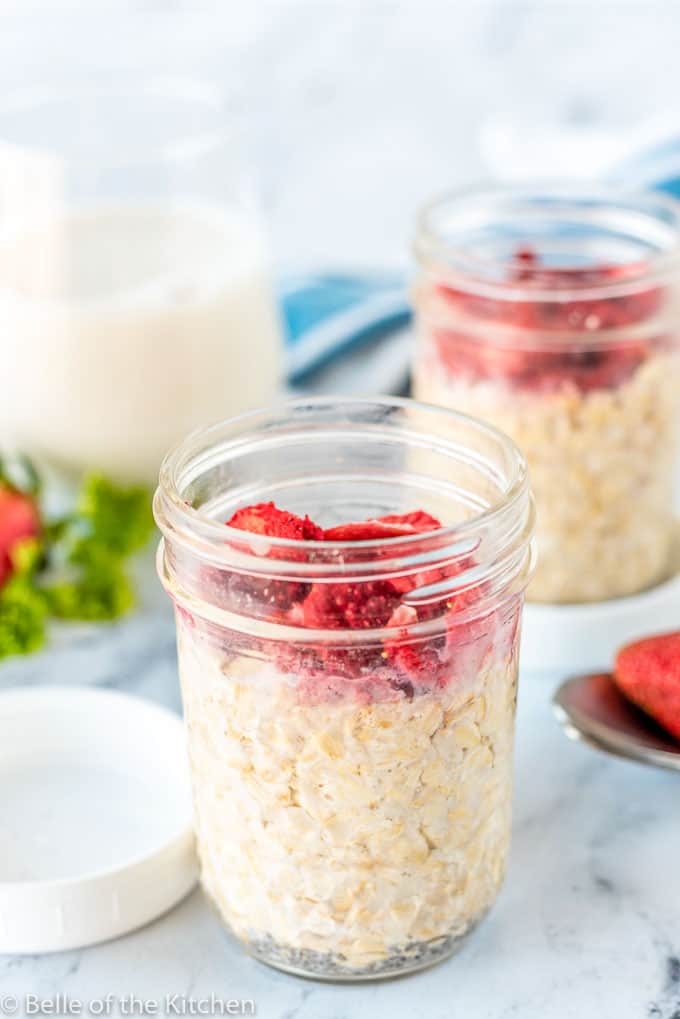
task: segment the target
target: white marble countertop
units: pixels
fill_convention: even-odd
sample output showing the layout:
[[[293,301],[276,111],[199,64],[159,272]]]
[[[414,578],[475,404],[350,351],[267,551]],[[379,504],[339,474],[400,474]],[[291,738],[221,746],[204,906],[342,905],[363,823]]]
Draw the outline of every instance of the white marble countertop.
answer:
[[[14,8],[42,7],[35,28],[7,16],[0,32],[0,82],[5,88],[69,70],[75,62],[107,69],[124,56],[129,66],[227,79],[237,70],[244,79],[249,115],[263,142],[257,158],[278,256],[284,264],[405,264],[414,210],[425,196],[447,186],[469,183],[488,171],[480,152],[480,129],[492,115],[507,113],[628,126],[673,102],[680,74],[677,58],[680,22],[671,4],[599,4],[487,1],[459,5],[433,0],[412,4],[350,0],[328,5],[302,1],[215,5],[211,14],[184,0],[112,4],[114,25],[88,2],[91,26],[24,0]],[[680,1019],[680,788],[678,776],[614,760],[567,741],[552,718],[550,698],[559,676],[523,676],[519,703],[514,843],[507,883],[493,912],[458,956],[423,974],[375,985],[333,986],[288,977],[251,960],[230,940],[198,891],[159,921],[125,938],[85,950],[43,957],[0,957],[0,1014],[7,995],[65,995],[86,1002],[112,994],[162,1003],[166,994],[254,1000],[260,1019],[405,1019],[419,1013],[426,1019]],[[64,640],[50,652],[0,666],[0,687],[31,683],[85,683],[120,687],[179,708],[173,625],[169,609],[151,582],[145,610],[124,623]],[[142,22],[118,21],[120,8],[140,7]]]
[[[422,974],[373,985],[328,985],[286,976],[251,960],[225,933],[198,890],[169,914],[136,933],[96,947],[42,957],[0,957],[0,1011],[5,995],[15,995],[21,1004],[29,992],[45,999],[60,993],[85,1003],[111,995],[159,1003],[160,1013],[173,1014],[164,1004],[167,993],[196,1001],[211,998],[253,1000],[260,1019],[404,1019],[420,1012],[429,1019],[521,1016],[526,1019],[672,1019],[680,1016],[680,829],[678,776],[611,759],[566,740],[553,718],[549,701],[558,676],[523,676],[518,716],[514,842],[507,883],[494,910],[458,956]],[[148,572],[145,609],[122,624],[84,633],[32,658],[6,663],[0,670],[0,688],[20,683],[85,683],[119,687],[179,708],[173,621]]]

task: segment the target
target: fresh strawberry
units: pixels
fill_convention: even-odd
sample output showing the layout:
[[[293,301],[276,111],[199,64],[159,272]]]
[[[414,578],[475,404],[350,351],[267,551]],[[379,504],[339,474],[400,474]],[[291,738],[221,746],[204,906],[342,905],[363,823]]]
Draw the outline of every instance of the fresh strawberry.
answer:
[[[680,630],[636,641],[619,650],[615,664],[614,679],[625,696],[652,717],[680,742]]]
[[[1,486],[0,491],[0,587],[8,580],[13,571],[12,554],[14,549],[22,540],[35,537],[40,533],[41,526],[38,510],[34,501],[27,495],[7,486]]]
[[[324,537],[322,529],[315,524],[308,516],[302,518],[290,512],[277,508],[273,502],[257,504],[237,510],[227,522],[227,526],[257,534],[275,538],[306,540],[320,540]]]

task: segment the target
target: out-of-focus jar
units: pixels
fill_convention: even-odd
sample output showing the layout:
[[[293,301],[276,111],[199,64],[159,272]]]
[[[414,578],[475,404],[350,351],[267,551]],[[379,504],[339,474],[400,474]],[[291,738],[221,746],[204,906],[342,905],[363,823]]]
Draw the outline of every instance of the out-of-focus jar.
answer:
[[[193,435],[166,458],[154,504],[163,535],[158,572],[176,607],[180,672],[193,778],[197,838],[204,887],[232,932],[260,959],[285,970],[330,979],[368,979],[419,969],[451,954],[491,906],[502,882],[510,832],[512,751],[521,606],[532,563],[533,511],[524,460],[508,438],[474,419],[403,400],[315,400],[243,416]],[[224,525],[236,509],[269,500],[300,516],[308,514],[323,527],[396,513],[430,512],[445,525],[426,532],[361,541],[275,539]]]
[[[415,367],[415,394],[419,399],[476,414],[509,434],[526,455],[537,505],[538,566],[527,597],[545,602],[587,602],[628,595],[653,585],[668,576],[675,525],[673,499],[680,401],[680,205],[656,195],[630,197],[574,191],[544,193],[512,189],[483,191],[444,198],[427,206],[420,216],[415,247],[420,271],[414,294],[418,339]]]
[[[282,376],[282,345],[266,236],[230,116],[218,91],[196,82],[125,75],[124,82],[87,77],[70,88],[33,89],[0,99],[0,435],[2,442],[68,477],[93,470],[125,483],[154,484],[165,451],[190,430],[274,399]]]

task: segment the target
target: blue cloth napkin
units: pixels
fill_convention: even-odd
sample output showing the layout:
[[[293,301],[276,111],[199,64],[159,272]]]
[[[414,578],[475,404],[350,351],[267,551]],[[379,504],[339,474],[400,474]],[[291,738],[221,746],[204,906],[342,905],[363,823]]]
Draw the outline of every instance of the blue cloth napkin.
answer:
[[[358,274],[324,273],[285,279],[279,289],[279,293],[287,336],[287,373],[289,382],[295,384],[303,382],[313,373],[341,354],[369,340],[376,340],[404,326],[411,319],[405,281],[396,276],[377,274]]]
[[[664,192],[680,200],[680,135],[669,135],[669,136],[627,157],[611,176],[614,183],[636,189],[647,189]]]
[[[327,272],[284,279],[278,288],[287,336],[287,375],[291,384],[305,383],[313,373],[327,365],[340,355],[369,341],[389,336],[409,323],[411,315],[405,278],[395,274],[345,273]],[[659,190],[680,198],[680,136],[668,138],[631,157],[611,175],[611,182],[637,189],[644,188]]]

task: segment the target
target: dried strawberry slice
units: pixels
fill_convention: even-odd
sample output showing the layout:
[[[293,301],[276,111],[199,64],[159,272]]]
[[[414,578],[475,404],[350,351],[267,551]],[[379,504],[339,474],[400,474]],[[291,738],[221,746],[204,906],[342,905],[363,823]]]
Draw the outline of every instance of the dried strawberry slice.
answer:
[[[394,682],[395,688],[401,689],[411,697],[416,686],[419,692],[442,686],[446,671],[445,662],[442,657],[445,649],[445,640],[439,637],[430,639],[426,642],[405,641],[401,643],[392,643],[387,646],[388,660],[402,673],[403,679]]]
[[[392,514],[378,518],[380,522],[391,525],[408,526],[419,533],[441,528],[442,526],[441,522],[435,517],[423,510],[417,510],[404,514]]]
[[[418,641],[408,640],[409,625],[455,611],[454,606],[465,601],[465,595],[443,598],[415,608],[401,604],[403,595],[417,587],[431,584],[458,573],[466,565],[457,563],[448,567],[427,567],[418,573],[392,580],[335,582],[310,584],[234,574],[227,579],[227,591],[240,606],[240,610],[310,629],[359,630],[395,627],[395,640],[362,647],[323,645],[282,645],[277,647],[278,666],[297,675],[299,688],[306,701],[339,696],[345,683],[348,695],[368,698],[415,695],[416,690],[429,689],[445,677],[448,643],[446,633]],[[424,534],[442,526],[436,518],[422,510],[336,526],[323,531],[307,517],[303,518],[279,509],[271,502],[240,509],[229,521],[229,526],[267,537],[357,542]],[[351,563],[354,554],[348,550],[343,559]],[[285,556],[295,560],[295,550],[286,550]],[[285,555],[273,549],[269,556]]]
[[[653,718],[676,739],[680,742],[680,630],[643,639],[626,646],[619,651],[616,659],[614,679],[620,689],[626,697]]]
[[[400,603],[387,625],[399,629],[394,638],[386,642],[385,649],[389,660],[406,674],[418,688],[430,688],[443,682],[448,678],[451,670],[451,657],[459,647],[485,635],[486,625],[481,627],[484,633],[480,634],[480,625],[474,620],[459,621],[459,614],[477,602],[482,595],[482,586],[477,585],[443,594],[437,599],[416,605]],[[453,579],[475,564],[470,557],[456,562],[399,579],[396,584],[403,595],[420,588],[440,583],[447,579]],[[437,618],[446,616],[446,633],[426,638],[409,639],[410,629],[414,624]]]
[[[237,510],[228,522],[227,526],[257,534],[277,538],[307,540],[320,540],[324,537],[322,529],[315,524],[307,515],[303,518],[277,507],[272,501],[257,504]]]
[[[407,536],[418,533],[412,525],[388,522],[378,519],[371,519],[364,522],[354,522],[335,526],[324,531],[323,538],[327,541],[360,541],[377,540]]]
[[[606,343],[596,350],[591,338],[604,331],[626,327],[648,320],[657,313],[664,300],[663,288],[649,286],[634,293],[589,298],[578,294],[579,290],[609,282],[634,278],[641,266],[608,266],[562,269],[542,265],[531,248],[519,248],[512,259],[508,274],[508,282],[522,285],[527,291],[519,301],[513,295],[495,300],[439,285],[436,292],[461,316],[494,321],[499,325],[538,335],[565,331],[575,336],[574,348],[567,350],[559,346],[551,348],[544,338],[540,347],[525,347],[481,340],[477,335],[467,335],[461,324],[454,329],[433,331],[439,358],[451,376],[475,380],[502,379],[517,389],[553,391],[568,383],[582,392],[615,388],[628,379],[649,354],[649,341],[632,343]],[[539,295],[532,297],[530,290],[543,287],[562,291],[564,299],[547,300]]]
[[[408,536],[441,527],[441,522],[421,509],[404,514],[393,514],[360,522],[354,522],[335,526],[325,530],[323,534],[324,540],[331,541],[355,541],[376,540]]]
[[[325,584],[316,583],[305,600],[303,608],[303,621],[305,626],[316,628],[379,628],[386,625],[399,602],[401,587],[391,581],[375,581]],[[442,526],[438,520],[425,512],[418,510],[402,515],[394,514],[361,522],[354,522],[329,528],[324,533],[324,539],[330,541],[361,541],[410,536]]]
[[[386,625],[400,599],[399,593],[389,581],[368,581],[360,583],[317,583],[313,585],[303,604],[303,622],[306,627],[320,629],[360,629],[379,628]]]
[[[310,589],[310,585],[301,581],[293,581],[251,576],[239,573],[231,573],[226,580],[226,593],[228,600],[233,600],[239,610],[258,617],[267,614],[276,619],[283,615],[306,596]],[[275,506],[273,502],[257,504],[237,510],[226,524],[230,527],[266,537],[300,540],[321,540],[324,532],[307,515],[303,518]],[[294,550],[272,550],[267,554],[272,558],[296,559]]]

